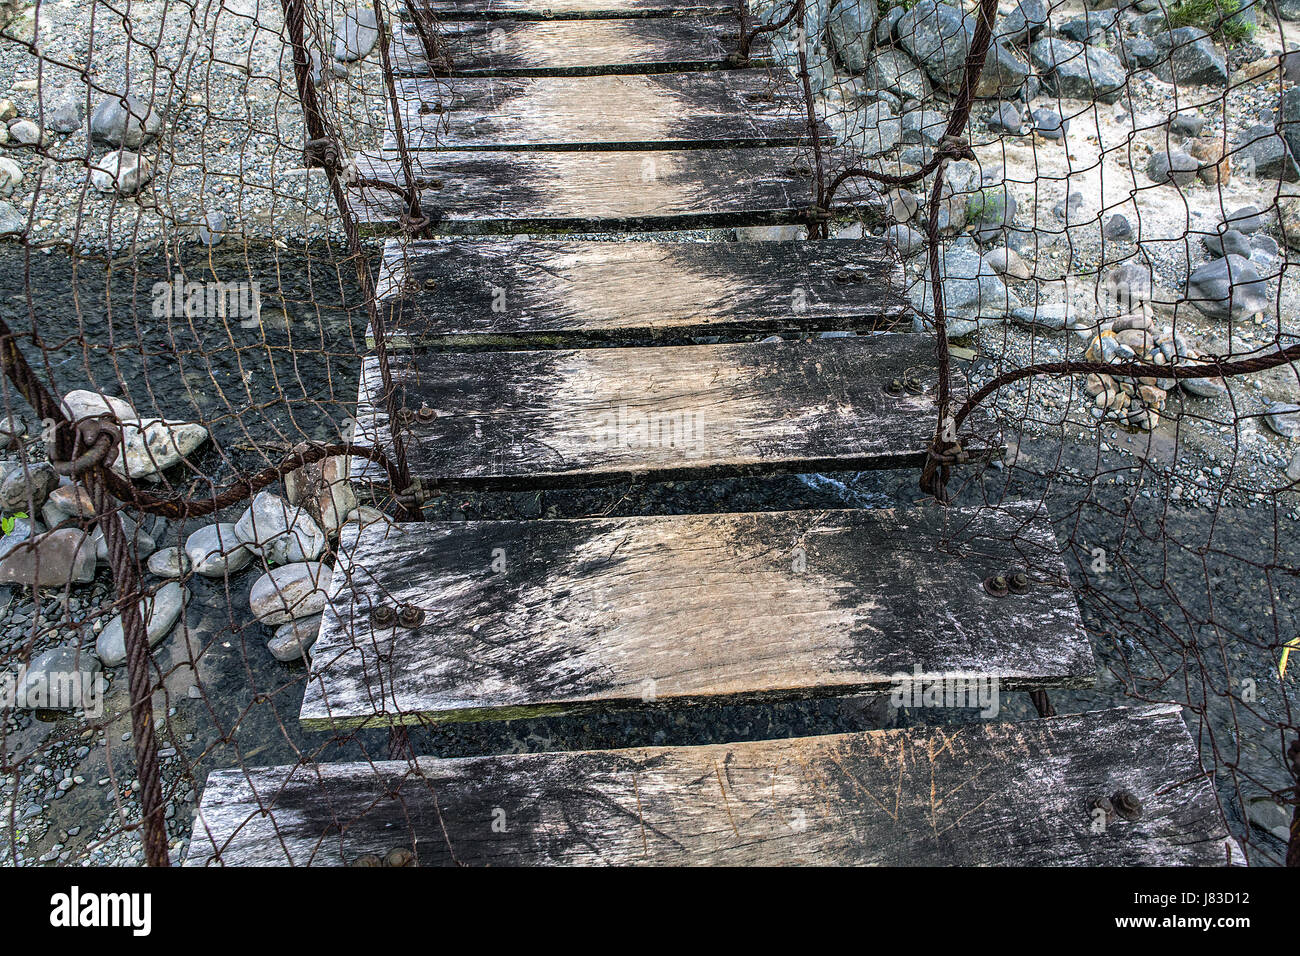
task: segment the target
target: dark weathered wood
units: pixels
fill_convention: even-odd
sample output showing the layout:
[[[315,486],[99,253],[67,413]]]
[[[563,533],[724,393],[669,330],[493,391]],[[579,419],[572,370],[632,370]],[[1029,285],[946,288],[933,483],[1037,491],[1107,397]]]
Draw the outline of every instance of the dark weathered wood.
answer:
[[[529,20],[618,18],[639,17],[689,17],[719,15],[734,15],[738,7],[736,2],[700,0],[472,0],[415,0],[419,7],[428,11],[440,22],[507,18]],[[409,17],[407,4],[402,4],[399,8],[404,19]]]
[[[419,523],[344,531],[333,586],[338,598],[324,615],[300,716],[305,727],[342,731],[360,726],[511,718],[643,703],[671,704],[890,692],[902,674],[968,674],[1002,690],[1093,685],[1096,669],[1052,531],[1035,503],[996,510],[916,509],[671,516],[605,519]],[[1030,592],[1000,599],[987,594],[982,581],[1011,567],[1030,568]],[[370,608],[410,604],[426,610],[418,628],[374,629]]]
[[[460,353],[403,353],[389,359],[398,402],[412,413],[405,444],[412,475],[436,484],[493,488],[572,486],[643,478],[662,479],[792,471],[850,470],[920,465],[935,429],[933,346],[925,336],[894,334],[793,343]],[[388,418],[375,403],[382,384],[374,357],[364,360],[355,440],[361,445],[390,445]],[[363,458],[353,457],[353,477],[383,482],[387,474]],[[889,384],[913,371],[924,391],[890,394]]]
[[[1023,722],[934,727],[701,746],[532,754],[221,770],[209,775],[195,823],[186,865],[338,865],[397,849],[413,851],[420,865],[783,865],[816,864],[918,866],[1074,865],[1079,866],[1216,866],[1245,860],[1217,808],[1212,779],[1206,776],[1176,706],[1120,709]],[[1118,818],[1095,830],[1090,804],[1123,788],[1136,794],[1143,811],[1134,823]]]
[[[902,267],[891,244],[871,238],[861,240],[726,242],[601,242],[597,241],[462,239],[386,243],[380,274],[389,344],[396,347],[487,344],[556,345],[571,341],[620,341],[696,335],[762,333],[790,330],[880,329],[909,320],[911,312],[903,291]]]
[[[811,132],[801,98],[787,74],[757,69],[641,75],[438,79],[404,78],[395,83],[408,147],[417,150],[539,150],[682,149],[747,146],[793,146],[811,141]],[[384,141],[385,150],[398,148],[391,128]],[[829,140],[823,123],[818,134]]]
[[[439,60],[431,66],[414,26],[400,23],[392,53],[394,71],[407,74],[464,76],[533,76],[671,72],[730,68],[728,58],[738,47],[738,21],[732,16],[531,21],[511,20],[440,22],[438,30],[450,62]],[[771,65],[769,33],[756,38],[750,50],[749,66]]]
[[[814,191],[810,151],[802,147],[757,147],[732,149],[680,150],[413,152],[412,159],[424,209],[439,216],[432,226],[435,232],[473,234],[578,231],[666,230],[810,222]],[[352,191],[354,211],[362,225],[374,231],[396,231],[405,208],[400,195],[365,184]],[[401,167],[393,154],[362,154],[357,165],[362,176],[402,185]],[[861,180],[849,180],[836,196],[837,202],[856,203],[864,219],[881,216],[879,200]]]

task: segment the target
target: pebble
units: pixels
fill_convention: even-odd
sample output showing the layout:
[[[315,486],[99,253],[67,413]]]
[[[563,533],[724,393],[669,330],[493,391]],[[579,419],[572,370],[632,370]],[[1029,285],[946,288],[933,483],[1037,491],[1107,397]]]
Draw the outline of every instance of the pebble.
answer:
[[[205,526],[192,533],[185,542],[185,554],[189,565],[200,575],[217,578],[240,571],[253,559],[253,552],[240,540],[236,524],[226,522]]]
[[[169,582],[152,594],[141,599],[139,603],[140,611],[144,617],[148,641],[151,647],[163,640],[171,631],[182,612],[187,593],[178,582]],[[96,644],[96,650],[104,666],[118,666],[126,662],[126,652],[122,616],[118,614],[114,617],[99,635]]]
[[[277,626],[293,620],[322,613],[328,601],[332,570],[319,562],[299,562],[276,568],[259,577],[252,586],[249,598],[251,610],[261,623]]]

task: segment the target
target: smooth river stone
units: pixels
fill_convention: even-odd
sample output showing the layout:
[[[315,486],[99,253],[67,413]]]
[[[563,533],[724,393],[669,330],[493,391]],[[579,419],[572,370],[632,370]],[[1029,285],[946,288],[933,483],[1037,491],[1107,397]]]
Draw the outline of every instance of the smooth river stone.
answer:
[[[90,537],[80,530],[68,528],[49,531],[19,545],[0,562],[0,583],[44,587],[61,587],[70,583],[85,583],[93,580],[96,563],[95,547]]]
[[[323,615],[317,614],[312,616],[288,622],[279,626],[267,645],[270,652],[278,661],[289,662],[305,658],[318,637]]]
[[[289,505],[285,500],[274,494],[265,491],[258,494],[236,524],[235,529],[239,540],[255,553],[261,555],[269,564],[288,564],[314,560],[320,556],[326,545],[326,536],[305,509]]]
[[[185,543],[185,553],[195,572],[206,577],[222,577],[228,573],[235,573],[244,568],[252,559],[253,555],[249,548],[240,541],[235,524],[224,522],[199,528],[188,537]]]
[[[249,595],[250,606],[257,619],[265,624],[275,626],[321,613],[328,603],[332,570],[320,562],[300,562],[276,568],[260,577],[254,583]]]
[[[182,611],[186,593],[178,582],[169,582],[161,587],[156,593],[142,598],[139,603],[140,610],[145,619],[148,642],[152,648],[170,633]],[[100,634],[96,643],[96,652],[105,666],[118,666],[126,662],[126,652],[122,617],[120,613],[112,619]]]

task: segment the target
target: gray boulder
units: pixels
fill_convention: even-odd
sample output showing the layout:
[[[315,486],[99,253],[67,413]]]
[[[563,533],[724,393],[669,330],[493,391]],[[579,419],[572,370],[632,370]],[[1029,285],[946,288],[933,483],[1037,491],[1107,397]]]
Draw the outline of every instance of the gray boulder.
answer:
[[[96,704],[96,676],[101,670],[100,662],[91,654],[75,645],[66,645],[46,651],[36,656],[21,671],[16,685],[15,705],[25,709],[58,710],[88,709]]]
[[[849,72],[859,74],[865,70],[871,57],[872,42],[877,10],[875,0],[838,0],[832,9],[826,25],[826,34],[830,45],[841,65]]]
[[[1055,141],[1064,139],[1068,132],[1069,126],[1069,121],[1064,119],[1057,110],[1047,107],[1032,110],[1032,124],[1034,132],[1046,139]]]
[[[1021,302],[1006,286],[1002,279],[983,263],[977,250],[969,246],[952,245],[940,251],[940,270],[947,328],[950,335],[964,335],[974,331],[981,321],[1000,320],[1021,306]],[[914,323],[919,332],[926,328],[920,316],[933,317],[933,298],[928,280],[915,282],[908,293],[919,315]]]
[[[1166,151],[1160,151],[1152,154],[1148,161],[1147,173],[1153,182],[1162,183],[1171,181],[1180,186],[1186,186],[1195,181],[1200,165],[1196,159],[1180,149],[1173,149]]]
[[[1008,43],[1021,44],[1036,37],[1046,26],[1049,12],[1045,0],[1022,0],[1014,9],[997,23],[994,30],[994,39]]]
[[[346,12],[343,20],[336,28],[334,56],[337,61],[348,62],[362,59],[374,49],[378,38],[377,19],[374,9],[363,7]]]
[[[1058,96],[1113,102],[1117,100],[1127,81],[1127,74],[1122,64],[1114,55],[1098,47],[1056,37],[1045,37],[1035,42],[1030,48],[1030,57],[1050,90]]]
[[[899,20],[896,30],[901,45],[926,71],[936,84],[950,92],[956,91],[961,84],[965,60],[968,54],[974,31],[973,23],[958,10],[951,6],[931,0],[921,0]]]
[[[1056,28],[1057,32],[1065,38],[1084,43],[1110,30],[1115,30],[1119,11],[1114,7],[1105,9],[1085,10],[1083,16],[1063,21]]]
[[[1236,255],[1246,259],[1250,258],[1252,251],[1250,242],[1245,235],[1235,230],[1230,229],[1225,231],[1220,235],[1204,235],[1203,244],[1212,257],[1221,258],[1227,255]]]
[[[931,86],[925,71],[904,53],[895,49],[877,50],[868,64],[865,74],[866,81],[876,88],[894,93],[905,99],[914,99],[920,102],[926,101],[931,96]]]
[[[1180,27],[1152,37],[1155,45],[1161,52],[1161,59],[1154,64],[1154,72],[1162,81],[1179,84],[1227,86],[1229,75],[1225,59],[1218,51],[1208,34],[1196,27]]]
[[[138,608],[144,621],[148,643],[151,648],[159,643],[169,634],[184,610],[186,592],[179,582],[172,581],[165,584],[154,593],[146,596],[139,601]],[[124,664],[127,658],[122,615],[118,614],[106,625],[96,641],[96,653],[105,666],[112,667]]]
[[[1021,133],[1024,123],[1024,118],[1018,105],[1014,103],[1007,102],[999,105],[999,107],[987,121],[989,129],[998,132],[1006,132],[1016,134]]]
[[[1285,139],[1279,135],[1271,124],[1258,124],[1245,130],[1231,150],[1234,171],[1246,176],[1253,175],[1260,178],[1290,182],[1300,181],[1300,172]]]
[[[1270,301],[1267,285],[1247,259],[1230,254],[1197,267],[1188,278],[1186,299],[1211,318],[1228,319],[1270,310]]]
[[[137,97],[110,95],[101,100],[91,115],[91,136],[115,146],[136,150],[160,134],[162,124],[161,116],[153,106]]]
[[[906,144],[921,144],[934,146],[942,139],[948,123],[947,115],[936,110],[923,109],[913,111],[904,115],[901,122],[901,141]]]

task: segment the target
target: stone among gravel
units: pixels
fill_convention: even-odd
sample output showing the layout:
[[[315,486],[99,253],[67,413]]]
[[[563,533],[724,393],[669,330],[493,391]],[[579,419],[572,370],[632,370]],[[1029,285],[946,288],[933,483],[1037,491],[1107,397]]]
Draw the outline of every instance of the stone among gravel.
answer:
[[[0,482],[0,509],[7,513],[22,512],[33,514],[38,513],[53,489],[57,487],[59,480],[58,475],[50,465],[43,463],[18,463],[6,471]]]
[[[27,224],[27,217],[16,208],[12,203],[5,201],[0,201],[0,236],[15,235],[23,232]]]
[[[154,480],[164,471],[192,455],[208,438],[208,432],[203,426],[193,423],[168,421],[161,419],[140,419],[124,423],[122,429],[123,445],[116,468],[132,478],[143,478]]]
[[[1268,311],[1270,302],[1267,285],[1249,261],[1239,256],[1230,254],[1196,268],[1188,278],[1186,299],[1211,318],[1226,319]]]
[[[1203,237],[1203,245],[1212,257],[1219,258],[1229,254],[1239,256],[1246,259],[1250,258],[1253,251],[1250,242],[1246,236],[1235,230],[1230,229],[1225,231],[1220,235],[1207,235]]]
[[[156,545],[154,538],[138,526],[135,520],[124,514],[119,514],[119,519],[128,540],[134,548],[138,558],[145,559],[154,552]],[[96,527],[91,535],[95,548],[97,561],[104,564],[109,563],[109,553],[106,540],[101,527]]]
[[[1180,186],[1187,186],[1196,180],[1201,164],[1197,159],[1180,149],[1172,149],[1167,151],[1158,151],[1152,154],[1147,163],[1147,176],[1156,183],[1172,182]]]
[[[909,258],[924,250],[927,238],[917,230],[906,224],[897,224],[890,227],[886,232],[886,237],[896,244],[900,255],[904,258]]]
[[[154,138],[161,132],[162,120],[160,115],[151,104],[135,96],[110,95],[103,98],[92,113],[90,124],[92,137],[116,147],[122,147],[129,150],[136,150]]]
[[[998,132],[1006,132],[1018,135],[1022,130],[1024,123],[1024,118],[1018,105],[1014,103],[1006,102],[999,105],[987,122],[989,129]]]
[[[13,160],[7,157],[0,157],[0,196],[10,196],[19,185],[23,182],[24,176],[21,166]]]
[[[906,113],[901,119],[901,142],[908,144],[936,145],[942,138],[947,128],[948,117],[937,110],[919,109]]]
[[[81,484],[65,484],[50,490],[49,501],[67,515],[88,518],[95,516],[94,503],[88,491]]]
[[[186,539],[184,552],[188,562],[195,572],[206,577],[218,578],[241,571],[253,559],[253,552],[240,540],[235,523],[217,523],[197,529]]]
[[[249,597],[250,607],[255,617],[264,624],[278,626],[287,622],[320,614],[328,603],[332,570],[325,565],[317,562],[301,562],[277,567],[258,578],[252,586]]]
[[[163,578],[179,578],[190,572],[191,565],[188,556],[177,546],[168,546],[154,552],[148,559],[147,566],[150,573]]]
[[[1266,412],[1263,417],[1265,422],[1271,430],[1285,438],[1292,439],[1300,438],[1300,405],[1292,403],[1276,401],[1264,396],[1263,400]]]
[[[977,251],[970,246],[952,244],[940,251],[940,273],[944,298],[945,316],[949,334],[956,336],[969,334],[977,328],[981,320],[1000,320],[1022,304],[1000,278],[984,265]],[[913,325],[917,331],[924,331],[926,327],[920,316],[931,316],[934,311],[929,281],[918,281],[908,291],[918,315]]]
[[[61,407],[65,414],[74,422],[87,418],[110,414],[119,422],[130,422],[139,419],[136,411],[123,399],[87,390],[78,389],[69,392],[62,398]]]
[[[284,623],[277,628],[274,635],[268,642],[267,646],[273,657],[282,662],[290,662],[305,658],[318,637],[321,625],[322,614],[315,615]]]
[[[282,564],[313,561],[324,551],[327,537],[305,508],[292,505],[271,492],[264,491],[257,494],[235,526],[237,537],[255,554],[261,555],[269,564]]]
[[[141,599],[138,606],[144,620],[149,647],[155,646],[169,634],[182,613],[186,599],[186,592],[179,582],[166,583],[154,593]],[[126,652],[123,619],[119,613],[106,625],[96,641],[96,652],[104,665],[110,667],[119,666],[126,662]]]
[[[1188,109],[1177,112],[1170,117],[1168,127],[1172,134],[1195,137],[1199,136],[1205,125],[1205,117],[1200,111],[1193,109]]]
[[[1113,7],[1107,9],[1085,10],[1082,17],[1065,20],[1055,27],[1060,35],[1072,40],[1083,43],[1108,31],[1115,29],[1119,11]]]
[[[1116,56],[1101,48],[1058,37],[1045,37],[1032,44],[1029,51],[1031,60],[1042,76],[1049,89],[1059,96],[1096,100],[1107,103],[1116,101],[1127,81],[1127,73]]]
[[[1017,280],[1028,280],[1032,274],[1028,265],[1018,253],[1011,249],[1003,247],[990,251],[982,257],[984,265],[990,270],[996,274]]]
[[[64,96],[46,110],[44,118],[44,125],[47,130],[62,134],[69,134],[79,131],[83,126],[85,115],[84,100],[78,95],[73,94]]]
[[[350,62],[362,59],[374,49],[378,38],[376,10],[367,8],[348,11],[340,24],[336,27],[334,56],[337,61]]]
[[[1070,315],[1068,307],[1065,303],[1040,304],[1036,306],[1016,308],[1010,314],[1011,320],[1017,324],[1029,328],[1039,328],[1055,331],[1064,330],[1069,323]]]
[[[8,129],[10,145],[22,147],[37,147],[43,144],[46,138],[45,133],[37,123],[28,119],[20,119],[10,123]]]
[[[1230,75],[1223,56],[1219,53],[1209,35],[1199,28],[1187,26],[1156,35],[1152,38],[1162,57],[1154,65],[1153,71],[1162,81],[1180,86],[1209,84],[1226,87]]]
[[[1103,234],[1105,238],[1120,241],[1131,239],[1134,232],[1131,224],[1127,217],[1121,214],[1116,214],[1105,221],[1103,228]]]
[[[848,139],[854,151],[864,157],[875,157],[889,151],[898,145],[901,135],[901,124],[886,102],[880,101],[864,107],[856,113],[857,127],[850,132]]]
[[[96,161],[90,170],[90,180],[93,188],[102,193],[114,193],[125,196],[136,193],[153,179],[154,171],[152,163],[145,157],[139,154],[125,150],[118,150],[107,154]]]
[[[1027,62],[1001,43],[993,43],[987,53],[985,63],[976,86],[975,95],[981,98],[998,98],[1015,96],[1024,86],[1030,75],[1031,71]]]
[[[228,229],[228,223],[226,215],[218,210],[207,214],[204,221],[197,230],[196,237],[201,244],[211,247],[219,245]]]
[[[1295,182],[1300,179],[1300,171],[1285,140],[1276,131],[1272,124],[1260,124],[1248,128],[1237,140],[1232,151],[1232,160],[1240,173],[1267,179]]]
[[[96,562],[95,549],[90,537],[80,530],[70,528],[53,530],[40,534],[21,544],[0,561],[0,584],[17,584],[39,587],[62,587],[72,583],[85,583],[94,579]]]
[[[1056,141],[1064,139],[1069,130],[1069,121],[1062,118],[1059,112],[1052,108],[1042,107],[1032,111],[1032,127],[1034,132],[1046,139]]]
[[[1268,224],[1268,215],[1260,210],[1257,206],[1248,205],[1239,208],[1227,214],[1224,219],[1225,225],[1245,235],[1250,235],[1266,228]]]
[[[36,535],[42,533],[41,525],[29,517],[14,517],[9,531],[0,536],[0,560],[14,551],[23,542],[29,541]]]
[[[76,645],[65,645],[48,650],[34,657],[20,672],[16,686],[15,704],[23,709],[64,710],[87,709],[94,705],[96,692],[95,677],[102,669],[100,663],[92,654]]]

